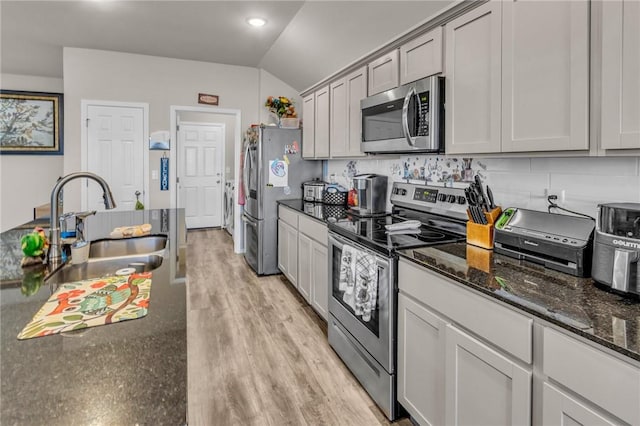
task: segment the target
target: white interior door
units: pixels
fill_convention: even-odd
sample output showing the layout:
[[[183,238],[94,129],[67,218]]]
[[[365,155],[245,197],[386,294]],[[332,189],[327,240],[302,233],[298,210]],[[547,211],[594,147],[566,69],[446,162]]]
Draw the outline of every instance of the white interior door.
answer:
[[[87,105],[87,145],[88,159],[87,170],[104,178],[110,187],[117,205],[116,210],[134,210],[136,201],[135,192],[144,193],[144,178],[145,174],[144,165],[144,109],[139,107]],[[103,192],[99,185],[93,182],[87,182],[87,205],[89,210],[104,210]]]
[[[178,134],[179,151],[178,156],[178,176],[179,180],[178,193],[178,206],[184,208],[187,228],[195,228],[218,227],[222,226],[223,216],[223,176],[225,131],[224,125],[210,124],[180,123]]]

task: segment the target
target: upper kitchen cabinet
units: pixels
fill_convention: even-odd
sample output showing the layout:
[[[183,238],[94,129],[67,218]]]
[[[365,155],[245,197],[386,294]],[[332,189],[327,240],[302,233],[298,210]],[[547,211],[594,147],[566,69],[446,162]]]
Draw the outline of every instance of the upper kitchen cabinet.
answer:
[[[589,3],[585,1],[512,1],[502,1],[502,152],[589,150]]]
[[[303,121],[304,119],[302,156],[306,159],[329,158],[329,134],[330,130],[329,125],[329,86],[325,86],[308,95],[303,98]]]
[[[367,77],[366,67],[363,67],[336,81],[330,85],[331,100],[330,117],[330,153],[332,158],[345,157],[359,157],[364,155],[361,150],[361,134],[362,124],[360,102],[367,95],[366,75]]]
[[[503,2],[491,1],[446,24],[445,30],[447,87],[446,148],[447,154],[589,150],[589,2],[557,1],[551,2],[507,1]]]
[[[443,59],[442,42],[443,28],[440,26],[412,40],[401,46],[399,51],[400,57],[400,84],[403,85],[435,74],[442,73]]]
[[[445,121],[446,153],[451,154],[482,153],[501,152],[500,128],[501,112],[500,98],[501,91],[501,2],[488,2],[448,23],[445,28],[446,46],[446,108]]]
[[[621,1],[602,1],[602,102],[601,147],[605,149],[617,149],[640,148],[640,3],[636,0],[625,0]]]
[[[394,49],[368,64],[368,95],[370,96],[397,87],[399,84],[399,54],[398,49]]]

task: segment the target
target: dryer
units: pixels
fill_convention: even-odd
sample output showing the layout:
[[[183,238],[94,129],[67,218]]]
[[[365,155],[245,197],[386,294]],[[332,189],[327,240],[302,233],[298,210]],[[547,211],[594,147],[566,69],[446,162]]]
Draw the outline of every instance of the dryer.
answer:
[[[235,181],[231,180],[227,180],[225,184],[224,199],[224,227],[229,234],[233,236],[234,228],[234,199]]]

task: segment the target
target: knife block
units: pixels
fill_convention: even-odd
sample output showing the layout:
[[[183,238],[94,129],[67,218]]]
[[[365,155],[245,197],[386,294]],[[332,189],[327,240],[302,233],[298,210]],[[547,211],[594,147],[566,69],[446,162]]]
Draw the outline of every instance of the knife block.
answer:
[[[488,223],[485,225],[476,223],[470,220],[467,223],[467,243],[479,247],[486,249],[493,249],[494,233],[494,225],[502,211],[500,205],[492,210],[484,213]],[[468,212],[469,219],[471,218]]]

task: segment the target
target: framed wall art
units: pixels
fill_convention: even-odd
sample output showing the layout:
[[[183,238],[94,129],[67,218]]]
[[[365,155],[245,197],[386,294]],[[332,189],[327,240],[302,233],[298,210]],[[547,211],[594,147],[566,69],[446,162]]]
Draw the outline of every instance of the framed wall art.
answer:
[[[59,93],[32,92],[22,91],[0,90],[0,154],[30,155],[34,154],[47,155],[63,155],[63,95]]]

